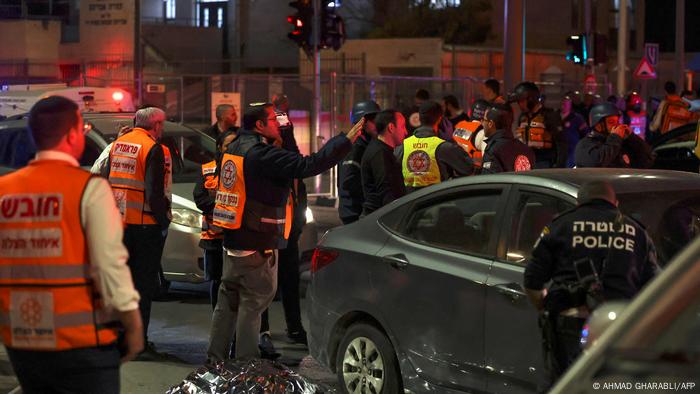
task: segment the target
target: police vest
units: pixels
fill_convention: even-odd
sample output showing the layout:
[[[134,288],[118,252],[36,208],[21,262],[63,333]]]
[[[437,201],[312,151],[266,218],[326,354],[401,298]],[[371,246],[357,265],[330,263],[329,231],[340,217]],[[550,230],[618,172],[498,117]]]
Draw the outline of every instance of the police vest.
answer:
[[[461,147],[474,162],[475,165],[480,166],[483,156],[483,152],[476,146],[478,145],[476,140],[478,134],[481,129],[481,121],[461,121],[457,123],[453,136],[454,141]]]
[[[688,106],[679,96],[668,96],[662,125],[661,132],[665,133],[673,129],[686,124],[692,120],[692,113],[688,110]]]
[[[214,225],[213,213],[204,215],[202,222],[201,240],[219,240],[223,239],[223,234],[222,229]],[[219,178],[216,174],[216,162],[214,161],[202,164],[202,173],[204,180],[204,188],[208,191],[217,191]]]
[[[291,191],[286,203],[283,207],[272,206],[253,200],[247,201],[244,171],[245,157],[251,147],[255,145],[241,143],[248,136],[239,136],[229,147],[229,152],[223,155],[213,216],[214,225],[227,230],[248,230],[256,232],[269,233],[288,239],[291,230],[293,210]]]
[[[631,130],[637,135],[641,138],[644,139],[645,136],[647,120],[645,111],[638,113],[631,111],[627,111],[627,114],[630,120],[629,125]]]
[[[145,198],[145,175],[146,159],[151,149],[157,144],[146,130],[136,127],[132,131],[117,139],[113,144],[110,154],[110,169],[109,178],[115,199],[123,220],[127,224],[153,224],[157,223]],[[166,183],[168,178],[166,173]]]
[[[407,137],[403,142],[404,150],[402,164],[402,169],[405,185],[414,188],[430,186],[441,182],[441,176],[439,167],[436,158],[436,153],[437,147],[445,141],[438,137],[433,137],[419,138],[415,136]]]
[[[1,202],[0,223],[0,335],[5,345],[15,349],[54,351],[92,347],[111,344],[118,338],[112,322],[108,324],[105,312],[100,305],[100,298],[89,275],[90,264],[85,235],[81,220],[81,199],[91,175],[87,172],[62,161],[42,160],[33,162],[24,168],[0,178]]]
[[[524,114],[517,130],[524,143],[531,148],[536,149],[549,149],[553,148],[553,139],[551,131],[547,130],[545,124],[545,119],[543,111],[541,111],[532,118],[531,118],[526,114]]]

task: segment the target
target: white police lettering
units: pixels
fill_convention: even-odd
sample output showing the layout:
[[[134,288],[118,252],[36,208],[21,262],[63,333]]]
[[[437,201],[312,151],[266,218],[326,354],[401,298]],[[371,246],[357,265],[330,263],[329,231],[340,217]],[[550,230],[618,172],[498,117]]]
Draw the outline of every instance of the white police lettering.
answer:
[[[609,248],[634,252],[635,242],[636,228],[632,225],[622,223],[606,222],[580,221],[574,221],[572,228],[574,234],[572,238],[572,247],[582,246],[588,249]]]
[[[51,194],[38,194],[12,194],[3,196],[0,201],[0,222],[4,223],[11,222],[32,222],[34,221],[51,222],[61,221],[62,205],[62,194],[55,193]]]
[[[53,257],[60,257],[62,254],[62,232],[60,228],[37,228],[33,229],[7,229],[0,231],[0,257],[11,258]]]
[[[137,144],[122,142],[116,142],[115,145],[114,154],[124,156],[135,158],[138,156],[138,153],[141,148],[141,144]]]
[[[10,314],[11,342],[10,346],[14,348],[45,349],[55,349],[56,345],[56,338],[54,318],[54,305],[53,294],[48,291],[10,291]]]
[[[136,171],[137,160],[132,158],[122,157],[116,156],[110,161],[111,171],[113,172],[117,172],[135,175]]]

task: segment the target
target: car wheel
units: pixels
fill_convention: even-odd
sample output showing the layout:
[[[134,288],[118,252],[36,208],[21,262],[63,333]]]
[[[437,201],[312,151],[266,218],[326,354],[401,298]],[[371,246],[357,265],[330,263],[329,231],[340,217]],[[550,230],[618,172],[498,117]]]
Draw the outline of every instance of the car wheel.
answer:
[[[338,379],[345,392],[349,393],[386,394],[400,393],[400,374],[397,364],[395,352],[389,340],[383,333],[373,326],[365,323],[357,323],[348,329],[339,346],[336,361],[336,367]]]

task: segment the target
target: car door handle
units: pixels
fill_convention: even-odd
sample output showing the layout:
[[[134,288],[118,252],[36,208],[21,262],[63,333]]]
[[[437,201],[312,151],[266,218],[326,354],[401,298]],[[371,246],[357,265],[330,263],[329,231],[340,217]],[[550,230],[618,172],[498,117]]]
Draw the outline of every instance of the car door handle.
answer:
[[[494,286],[500,294],[502,294],[510,299],[515,302],[525,297],[526,295],[521,285],[514,282],[510,282],[512,283],[500,284]]]
[[[396,254],[394,255],[387,255],[382,257],[383,261],[388,263],[394,268],[401,270],[405,269],[409,264],[409,262],[404,254]]]

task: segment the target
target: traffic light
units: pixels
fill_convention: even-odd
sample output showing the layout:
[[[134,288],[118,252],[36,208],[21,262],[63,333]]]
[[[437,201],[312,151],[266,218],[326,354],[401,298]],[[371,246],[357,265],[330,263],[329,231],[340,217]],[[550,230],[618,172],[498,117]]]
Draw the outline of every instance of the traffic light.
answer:
[[[336,14],[335,2],[331,2],[322,8],[321,28],[320,47],[325,48],[332,48],[338,51],[345,41],[345,29],[342,17]]]
[[[287,22],[292,25],[293,29],[288,35],[290,39],[297,43],[298,46],[307,49],[312,47],[312,28],[313,8],[310,0],[299,0],[290,2],[289,6],[298,10],[295,14],[287,17]]]
[[[584,33],[579,35],[572,35],[567,38],[567,43],[570,48],[566,55],[566,59],[576,64],[585,65],[588,58],[587,43],[586,36]]]

